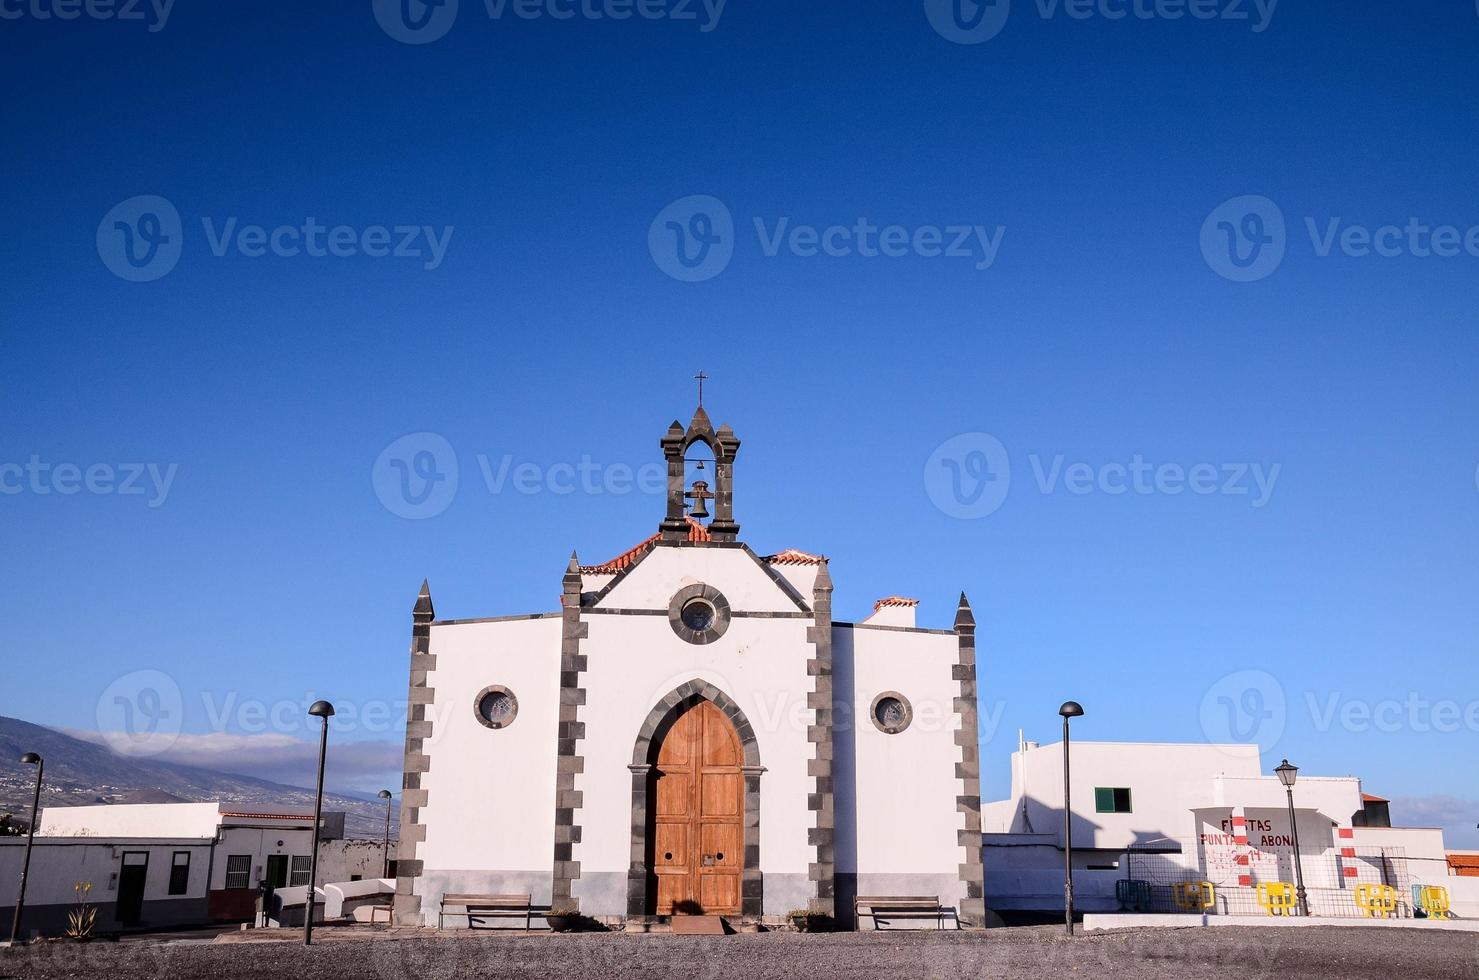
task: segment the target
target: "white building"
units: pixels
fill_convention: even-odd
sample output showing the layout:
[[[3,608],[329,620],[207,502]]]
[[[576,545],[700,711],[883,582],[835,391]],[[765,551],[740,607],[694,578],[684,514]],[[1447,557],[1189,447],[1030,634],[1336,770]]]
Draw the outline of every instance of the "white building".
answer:
[[[89,902],[98,908],[96,932],[248,920],[254,916],[259,884],[282,887],[306,884],[309,877],[313,814],[288,808],[206,802],[44,808],[39,818],[27,888],[24,931],[59,935],[77,903],[76,884],[92,883]],[[320,884],[325,880],[324,871],[352,875],[343,854],[368,866],[357,873],[369,877],[381,874],[381,847],[348,849],[342,838],[344,813],[323,813]],[[0,881],[18,881],[26,843],[25,837],[0,838]],[[5,893],[0,918],[9,923],[15,894]]]
[[[487,618],[437,619],[427,586],[415,603],[396,918],[401,924],[436,924],[444,893],[531,894],[535,903],[576,903],[584,915],[639,918],[693,912],[755,917],[804,908],[849,919],[852,894],[937,896],[963,926],[983,923],[973,619],[962,595],[950,630],[917,627],[914,600],[890,596],[859,624],[833,620],[831,575],[826,558],[790,549],[763,558],[741,541],[733,507],[733,466],[740,442],[726,425],[715,431],[701,406],[687,429],[675,422],[660,441],[668,469],[667,512],[656,534],[609,562],[583,566],[572,554],[562,581],[560,609]]]
[[[1174,881],[1209,881],[1225,911],[1258,912],[1255,889],[1262,882],[1295,882],[1287,790],[1263,762],[1257,745],[1073,742],[1070,766],[1076,909],[1108,912],[1122,907],[1121,881],[1143,881],[1162,889],[1157,904],[1169,904]],[[1300,775],[1293,790],[1302,868],[1314,914],[1355,915],[1354,890],[1361,883],[1391,884],[1406,896],[1412,884],[1450,885],[1441,829],[1386,827],[1386,801],[1363,793],[1359,778]],[[988,906],[997,911],[1061,911],[1063,907],[1063,745],[1025,743],[1013,754],[1010,798],[982,805]],[[1456,902],[1479,901],[1479,892],[1460,883],[1454,887]]]

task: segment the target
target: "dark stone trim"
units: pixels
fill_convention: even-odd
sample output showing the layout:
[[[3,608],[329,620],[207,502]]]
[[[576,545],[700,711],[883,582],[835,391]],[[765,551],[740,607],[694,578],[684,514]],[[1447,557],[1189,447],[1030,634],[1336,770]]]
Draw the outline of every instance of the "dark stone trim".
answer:
[[[985,928],[984,873],[982,852],[976,664],[975,623],[966,595],[962,592],[955,622],[955,631],[958,637],[958,661],[951,674],[959,686],[959,696],[954,699],[954,707],[962,722],[955,739],[960,749],[960,760],[955,769],[956,777],[960,780],[961,791],[957,798],[957,810],[964,816],[964,826],[959,836],[965,851],[965,861],[959,865],[959,875],[966,895],[959,904],[957,916],[962,928]]]
[[[731,621],[730,606],[726,598],[715,588],[700,583],[683,587],[671,599],[667,612],[669,623],[675,634],[688,643],[702,645],[716,641],[728,630]],[[682,611],[690,602],[697,599],[706,601],[714,610],[714,621],[707,630],[694,630],[682,621]]]
[[[800,611],[807,612],[813,611],[791,582],[772,566],[764,561],[747,545],[741,543],[740,547],[767,575],[796,606]],[[820,569],[827,567],[823,564],[818,566],[820,575]]]
[[[740,740],[744,757],[742,769],[745,778],[744,861],[742,874],[741,915],[762,915],[763,899],[763,880],[760,868],[760,776],[765,771],[760,762],[757,737],[751,724],[733,699],[713,685],[699,678],[684,683],[664,697],[652,708],[638,732],[629,769],[632,774],[632,837],[628,878],[627,914],[630,918],[654,915],[655,890],[648,834],[648,813],[652,803],[652,771],[663,736],[681,713],[701,701],[709,701],[722,711],[734,726]]]
[[[869,709],[869,719],[878,730],[888,735],[897,734],[907,729],[912,722],[913,716],[912,703],[902,694],[895,691],[885,691],[880,693],[873,699]],[[879,720],[877,712],[879,704],[886,698],[892,698],[900,702],[904,709],[905,714],[903,722],[896,726],[887,726]]]
[[[426,828],[420,821],[420,814],[427,802],[427,791],[421,788],[421,774],[430,770],[430,760],[424,751],[425,740],[432,736],[433,722],[427,710],[434,702],[434,689],[427,686],[428,674],[435,669],[436,659],[430,652],[430,629],[436,619],[428,582],[424,581],[413,610],[413,625],[410,652],[407,723],[403,769],[403,787],[400,804],[400,833],[397,845],[397,874],[396,891],[393,901],[393,918],[398,925],[422,925],[421,897],[414,893],[415,879],[421,875],[423,864],[417,857],[418,844],[425,838]]]
[[[493,730],[497,730],[508,727],[517,718],[518,708],[518,700],[515,694],[507,687],[500,685],[491,685],[481,690],[473,701],[473,712],[476,719],[483,726]],[[513,712],[506,721],[497,723],[490,721],[484,714],[481,708],[483,700],[494,693],[504,694],[513,704]]]
[[[729,616],[733,618],[783,619],[811,620],[813,616],[811,612],[767,611],[747,611],[730,609]],[[597,608],[586,608],[582,611],[587,615],[635,615],[668,616],[669,609]]]
[[[431,625],[438,626],[479,624],[484,623],[495,623],[555,618],[562,616],[562,612],[544,612],[531,614],[449,620],[434,620]]]
[[[897,626],[878,624],[844,622],[839,621],[834,623],[835,627],[846,628],[912,633],[948,636],[955,636],[956,632],[952,630]]]
[[[581,793],[574,788],[576,775],[584,771],[584,759],[577,745],[585,736],[584,725],[579,721],[580,707],[585,703],[586,693],[581,680],[586,667],[586,657],[580,653],[580,641],[587,636],[589,627],[581,620],[582,576],[577,557],[573,552],[562,582],[562,633],[561,642],[559,719],[557,725],[557,755],[552,866],[552,903],[571,903],[573,881],[580,877],[580,863],[574,859],[573,845],[581,839],[582,827],[576,820],[583,801]]]
[[[811,606],[815,622],[807,631],[807,641],[813,645],[813,655],[807,663],[807,674],[813,678],[813,687],[808,702],[813,713],[813,723],[808,726],[808,741],[815,746],[813,758],[807,764],[813,783],[807,806],[817,814],[815,827],[809,831],[809,842],[814,848],[814,858],[808,869],[808,879],[814,883],[815,891],[808,904],[811,911],[823,915],[836,917],[835,867],[835,803],[833,793],[833,740],[834,710],[831,602],[833,588],[828,565],[824,561],[818,568]]]

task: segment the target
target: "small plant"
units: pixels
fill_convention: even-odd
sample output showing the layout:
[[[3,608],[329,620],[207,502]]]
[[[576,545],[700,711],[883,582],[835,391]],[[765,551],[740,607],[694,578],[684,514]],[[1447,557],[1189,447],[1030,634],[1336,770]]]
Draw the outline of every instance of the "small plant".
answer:
[[[547,914],[554,916],[567,917],[577,916],[580,914],[578,906],[572,902],[560,902],[552,905]]]
[[[787,917],[798,931],[805,932],[817,932],[826,931],[830,925],[830,917],[822,913],[803,908],[788,911]]]
[[[90,904],[89,899],[93,886],[91,881],[74,883],[74,892],[77,902],[76,908],[69,912],[66,936],[77,941],[85,942],[89,940],[96,923],[96,908]]]

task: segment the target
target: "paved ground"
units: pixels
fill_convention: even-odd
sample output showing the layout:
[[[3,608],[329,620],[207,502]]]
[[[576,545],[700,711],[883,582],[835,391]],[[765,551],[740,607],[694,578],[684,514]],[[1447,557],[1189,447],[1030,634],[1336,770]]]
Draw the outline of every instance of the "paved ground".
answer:
[[[211,978],[382,978],[386,980],[465,977],[528,978],[743,978],[747,980],[794,980],[952,978],[1131,978],[1149,980],[1226,977],[1238,980],[1396,980],[1472,980],[1479,975],[1479,937],[1473,934],[1315,927],[1304,929],[1155,929],[1081,934],[1070,942],[1054,926],[992,930],[987,933],[927,933],[807,935],[780,933],[718,937],[607,934],[491,937],[365,939],[342,933],[308,949],[289,941],[209,944],[139,942],[47,945],[0,951],[0,978],[84,977]]]

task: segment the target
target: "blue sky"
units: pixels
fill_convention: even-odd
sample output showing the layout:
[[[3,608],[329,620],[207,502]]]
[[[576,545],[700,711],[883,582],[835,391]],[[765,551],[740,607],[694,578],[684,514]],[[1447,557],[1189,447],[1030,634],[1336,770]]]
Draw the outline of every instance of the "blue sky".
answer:
[[[1473,63],[1479,14],[1469,2],[1279,4],[1265,24],[1244,20],[1070,14],[1041,0],[1016,0],[999,35],[970,45],[943,38],[922,3],[731,3],[695,19],[523,18],[465,0],[443,38],[401,44],[378,25],[370,4],[175,3],[165,20],[37,19],[0,21],[7,105],[0,318],[6,353],[0,464],[94,467],[94,491],[13,470],[0,473],[8,643],[0,712],[77,730],[105,728],[148,670],[178,685],[182,725],[207,760],[247,765],[257,737],[309,737],[300,712],[246,713],[321,695],[374,712],[403,698],[410,606],[423,576],[447,617],[552,610],[567,554],[606,559],[654,530],[662,499],[642,492],[489,492],[479,467],[592,463],[605,475],[653,462],[666,423],[693,410],[693,372],[709,372],[708,408],[741,435],[736,514],[761,554],[794,546],[831,556],[839,617],[862,618],[882,594],[919,595],[925,625],[948,625],[959,590],[970,593],[981,628],[986,796],[1004,795],[1017,728],[1047,741],[1063,698],[1083,701],[1082,738],[1199,741],[1236,726],[1314,774],[1354,774],[1477,847],[1479,501],[1474,293],[1479,254],[1441,255],[1382,226],[1479,227]],[[382,450],[413,432],[442,437],[460,467],[457,491],[435,516],[408,520],[383,504]],[[733,226],[728,263],[693,282],[648,245],[690,225],[693,195],[720,201]],[[179,216],[175,261],[151,282],[121,277],[117,214],[141,236],[139,195],[162,197]],[[340,785],[373,790],[397,757],[398,722],[376,719],[340,736],[362,744]],[[905,255],[869,255],[839,231],[829,256],[801,237],[859,223],[902,228]],[[951,516],[950,456],[966,481],[991,468],[990,513]],[[1229,256],[1247,256],[1279,217],[1281,260],[1249,282]],[[347,229],[342,256],[304,254],[309,222]],[[258,256],[247,226],[290,229]],[[1362,254],[1363,229],[1400,254]],[[1115,493],[1136,464],[1149,482]]]

